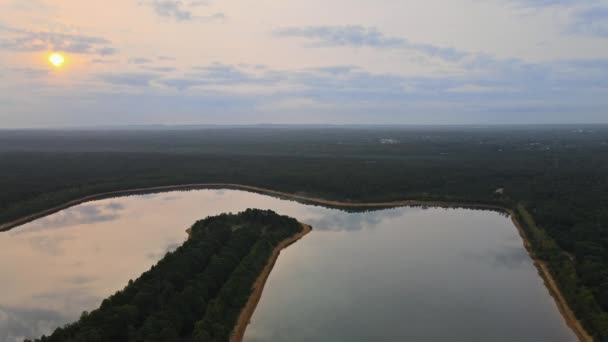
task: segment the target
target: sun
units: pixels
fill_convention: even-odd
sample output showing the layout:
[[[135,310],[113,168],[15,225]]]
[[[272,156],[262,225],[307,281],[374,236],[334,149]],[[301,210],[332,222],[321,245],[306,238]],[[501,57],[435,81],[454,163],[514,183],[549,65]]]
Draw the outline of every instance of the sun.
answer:
[[[48,57],[48,61],[55,67],[58,68],[62,67],[65,62],[65,59],[63,55],[59,53],[53,53]]]

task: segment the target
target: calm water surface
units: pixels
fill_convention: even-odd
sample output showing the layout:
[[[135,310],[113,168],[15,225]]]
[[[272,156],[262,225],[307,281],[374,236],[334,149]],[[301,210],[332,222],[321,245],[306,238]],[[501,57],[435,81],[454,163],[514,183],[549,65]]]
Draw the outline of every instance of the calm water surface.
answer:
[[[235,190],[199,190],[186,192],[174,192],[109,199],[82,204],[0,234],[0,341],[13,342],[49,333],[56,327],[77,319],[82,311],[95,309],[102,300],[142,273],[186,239],[185,229],[200,218],[225,212],[238,212],[251,207],[274,210],[312,225],[314,230],[302,240],[283,251],[270,277],[259,305],[246,332],[245,341],[573,341],[576,337],[567,327],[526,252],[515,228],[509,218],[494,212],[457,209],[440,209],[402,208],[362,213],[349,213]]]

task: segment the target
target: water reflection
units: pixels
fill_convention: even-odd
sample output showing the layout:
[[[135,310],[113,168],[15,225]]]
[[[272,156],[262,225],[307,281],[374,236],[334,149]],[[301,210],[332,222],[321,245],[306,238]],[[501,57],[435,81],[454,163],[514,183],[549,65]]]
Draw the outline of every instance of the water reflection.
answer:
[[[73,284],[68,280],[64,282],[65,287],[61,289],[55,289],[51,291],[33,294],[33,298],[40,303],[56,310],[64,315],[67,312],[80,313],[88,308],[94,308],[103,299],[98,296],[92,295],[92,288],[85,285],[90,285],[94,280],[90,278],[88,284]]]
[[[575,337],[565,325],[526,252],[520,239],[512,239],[518,234],[510,220],[495,212],[458,209],[422,208],[398,208],[389,210],[354,215],[335,211],[314,218],[312,222],[324,224],[326,230],[318,230],[282,253],[270,277],[259,305],[246,332],[245,341],[446,341],[574,341]],[[340,224],[349,225],[350,229],[336,229]]]
[[[135,195],[132,196],[141,199],[147,200],[159,198],[158,197],[162,195],[158,193],[151,193],[147,194]]]
[[[484,262],[489,264],[496,268],[502,267],[510,269],[526,268],[531,260],[527,252],[522,248],[514,246],[499,246],[494,249],[487,249],[482,252],[475,252],[467,251],[461,254],[466,258],[473,259],[479,262]]]
[[[162,259],[167,253],[175,251],[179,246],[181,246],[182,242],[168,242],[168,244],[160,249],[160,251],[155,252],[151,252],[147,254],[147,257],[152,260],[155,261]]]
[[[40,252],[40,253],[47,254],[51,256],[57,256],[65,252],[62,247],[63,242],[72,239],[72,237],[62,235],[58,235],[52,236],[46,235],[44,236],[33,236],[28,238],[31,248]]]
[[[366,211],[347,211],[332,209],[235,190],[210,189],[130,196],[85,203],[32,222],[0,235],[0,341],[15,341],[50,333],[54,328],[77,319],[82,311],[97,308],[102,300],[148,269],[168,252],[176,249],[186,238],[185,230],[198,219],[225,212],[239,212],[248,208],[271,209],[312,225],[313,232],[283,252],[272,273],[246,335],[247,341],[404,341],[472,340],[489,341],[565,341],[574,340],[572,333],[566,328],[553,302],[526,253],[512,223],[503,214],[463,209],[413,207]]]
[[[376,227],[382,223],[382,221],[388,218],[397,218],[402,216],[409,212],[412,212],[421,209],[409,208],[388,209],[381,211],[347,212],[336,210],[329,211],[325,208],[319,207],[314,207],[309,210],[308,214],[313,217],[305,221],[319,231],[335,231],[333,232],[346,231],[354,232],[364,229],[371,229]]]
[[[55,328],[57,323],[66,321],[66,317],[60,313],[55,311],[40,309],[29,309],[0,306],[0,340],[7,342],[22,342],[25,338],[33,336],[39,336]]]
[[[33,307],[22,303],[12,306],[0,305],[0,341],[17,341],[21,342],[26,338],[38,337],[43,334],[47,334],[58,326],[62,325],[74,319],[72,314],[67,313],[80,312],[86,308],[92,308],[98,305],[101,298],[90,294],[94,291],[84,285],[95,280],[85,277],[75,277],[71,279],[65,279],[66,287],[61,290],[31,294],[31,301],[36,302],[38,307]]]
[[[105,206],[106,209],[113,211],[120,211],[125,209],[125,205],[120,203],[112,202]]]
[[[66,278],[66,282],[72,285],[78,285],[80,286],[88,284],[98,280],[98,278],[96,277],[86,276],[77,275]]]
[[[121,217],[121,212],[126,209],[125,204],[116,202],[111,202],[106,204],[84,204],[64,210],[60,212],[35,221],[23,228],[11,231],[18,234],[30,231],[45,230],[55,228],[63,228],[78,225],[84,225],[114,221]]]

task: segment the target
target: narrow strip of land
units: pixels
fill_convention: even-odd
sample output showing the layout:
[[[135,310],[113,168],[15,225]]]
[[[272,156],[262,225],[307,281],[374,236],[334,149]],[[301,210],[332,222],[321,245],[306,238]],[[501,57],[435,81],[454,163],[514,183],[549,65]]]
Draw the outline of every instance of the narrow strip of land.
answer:
[[[239,342],[243,341],[244,335],[247,327],[261,298],[265,284],[282,250],[296,242],[309,233],[313,229],[308,225],[302,224],[302,231],[282,241],[273,251],[269,259],[267,264],[256,280],[252,288],[252,292],[245,306],[241,312],[231,335],[230,342]]]
[[[497,205],[476,203],[466,204],[455,202],[407,200],[387,202],[348,202],[329,200],[321,198],[289,193],[252,186],[232,183],[195,183],[190,184],[132,189],[108,192],[91,195],[67,202],[61,205],[0,225],[0,231],[6,231],[34,220],[82,203],[107,198],[158,192],[201,189],[210,188],[221,188],[241,190],[264,194],[282,198],[340,208],[385,208],[407,206],[423,206],[452,207],[495,210],[509,214],[517,228],[527,250],[545,284],[555,301],[568,326],[572,329],[581,342],[593,341],[593,337],[587,332],[568,304],[546,264],[542,261],[536,258],[531,248],[530,242],[524,230],[511,209]],[[244,326],[250,321],[248,317]]]

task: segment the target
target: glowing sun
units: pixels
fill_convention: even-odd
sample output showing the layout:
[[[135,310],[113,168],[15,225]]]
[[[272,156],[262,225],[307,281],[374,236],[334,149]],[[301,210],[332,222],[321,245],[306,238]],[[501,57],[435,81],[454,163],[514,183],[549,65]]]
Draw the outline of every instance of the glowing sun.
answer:
[[[48,57],[48,61],[55,67],[58,68],[62,67],[65,62],[65,59],[63,55],[58,53],[53,53]]]

